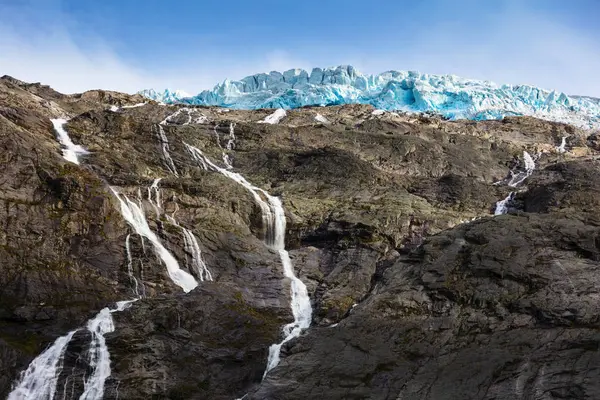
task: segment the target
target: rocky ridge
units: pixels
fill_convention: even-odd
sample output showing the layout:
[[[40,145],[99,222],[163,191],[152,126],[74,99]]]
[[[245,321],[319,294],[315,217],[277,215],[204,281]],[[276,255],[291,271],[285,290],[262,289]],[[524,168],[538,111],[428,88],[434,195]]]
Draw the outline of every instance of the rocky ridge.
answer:
[[[233,110],[216,107],[161,105],[138,96],[99,91],[67,96],[48,87],[4,77],[0,81],[0,138],[3,170],[0,188],[2,233],[0,287],[0,396],[6,396],[21,371],[56,338],[82,326],[102,308],[134,296],[129,266],[146,295],[123,312],[114,314],[115,332],[105,335],[111,359],[111,374],[104,384],[104,398],[231,399],[317,399],[597,399],[596,371],[598,342],[597,275],[599,245],[597,134],[568,125],[517,116],[498,121],[448,121],[429,115],[379,112],[366,105],[308,107],[290,111],[276,124],[259,123],[276,110]],[[287,219],[286,244],[298,277],[307,285],[313,308],[313,325],[299,338],[284,344],[281,363],[263,379],[269,345],[281,340],[281,327],[291,321],[289,280],[284,278],[278,254],[264,244],[265,229],[260,209],[249,191],[221,174],[205,170],[190,156],[185,144],[194,146],[220,166],[230,165],[257,186],[282,199]],[[150,227],[184,268],[198,279],[198,287],[185,295],[171,280],[149,243],[134,233],[119,212],[119,204],[110,186],[142,205]],[[68,346],[57,392],[80,396],[88,366],[82,360],[91,337],[81,329]],[[73,141],[90,151],[77,166],[62,159],[51,118],[68,118],[65,128]],[[199,280],[182,228],[194,233],[213,281]],[[523,150],[536,157],[536,171],[516,188],[507,186],[512,174],[523,168]],[[493,216],[496,202],[514,191],[507,215]],[[176,175],[165,158],[161,129],[168,141],[168,150]],[[159,177],[160,209],[151,187]],[[556,151],[565,136],[567,152]]]

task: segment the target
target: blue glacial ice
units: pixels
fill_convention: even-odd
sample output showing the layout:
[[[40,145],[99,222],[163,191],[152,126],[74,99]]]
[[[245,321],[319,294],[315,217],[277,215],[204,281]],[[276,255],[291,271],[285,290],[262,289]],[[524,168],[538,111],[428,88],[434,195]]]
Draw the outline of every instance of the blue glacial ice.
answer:
[[[157,91],[153,89],[146,89],[139,92],[138,93],[150,99],[160,102],[168,104],[177,103],[182,99],[187,97],[191,97],[191,95],[181,90],[176,90],[172,91],[166,88],[164,91]]]
[[[307,106],[316,106],[350,104],[369,104],[379,109],[413,112],[432,112],[450,119],[468,119],[477,120],[500,119],[506,116],[526,115],[559,122],[563,122],[586,128],[600,128],[600,99],[578,96],[572,96],[527,85],[498,85],[492,82],[460,78],[453,75],[433,75],[410,71],[389,71],[376,75],[364,75],[351,66],[340,66],[326,69],[315,68],[309,73],[302,69],[256,74],[237,81],[227,80],[210,90],[206,90],[195,96],[190,96],[178,91],[157,92],[151,89],[139,92],[148,98],[166,103],[219,106],[236,109],[282,108],[291,109]]]

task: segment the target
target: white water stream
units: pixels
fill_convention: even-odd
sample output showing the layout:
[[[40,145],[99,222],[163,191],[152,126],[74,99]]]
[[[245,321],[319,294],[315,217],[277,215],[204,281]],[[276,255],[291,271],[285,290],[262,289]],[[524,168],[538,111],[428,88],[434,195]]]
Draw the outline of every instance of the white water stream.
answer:
[[[66,335],[58,338],[50,347],[43,352],[30,363],[26,371],[23,371],[19,380],[8,396],[7,400],[52,400],[56,391],[59,376],[63,368],[63,363],[66,350],[69,343],[77,330],[70,332]]]
[[[158,135],[161,142],[161,146],[164,160],[169,171],[177,176],[178,174],[177,170],[173,161],[170,155],[170,145],[164,127],[174,118],[178,116],[183,112],[187,112],[187,120],[181,125],[187,125],[192,123],[193,121],[191,110],[189,108],[183,107],[168,116],[158,124]],[[200,121],[202,117],[206,118],[207,117],[202,116],[199,120]]]
[[[511,178],[507,186],[516,187],[523,182],[529,177],[531,176],[535,169],[535,161],[527,151],[523,151],[524,170],[517,173],[516,174],[511,171]],[[494,215],[502,215],[508,213],[509,206],[514,197],[515,192],[511,192],[506,198],[497,202],[495,210]]]
[[[133,285],[133,289],[135,298],[140,298],[145,297],[144,292],[145,294],[145,288],[142,282],[142,293],[139,292],[140,283],[134,274],[133,267],[133,260],[131,252],[130,240],[131,236],[129,233],[126,238],[125,244],[128,264],[127,266],[129,278]]]
[[[58,338],[54,343],[31,362],[26,371],[22,372],[20,378],[8,396],[8,400],[53,400],[56,392],[59,377],[63,368],[64,357],[68,346],[78,329],[70,332],[66,335]],[[138,299],[118,302],[115,309],[104,308],[92,319],[88,321],[86,327],[92,337],[86,356],[91,372],[84,380],[84,390],[79,399],[84,400],[99,400],[103,398],[105,381],[111,375],[110,360],[110,354],[106,345],[105,334],[114,332],[115,328],[112,313],[123,311]]]
[[[70,138],[64,127],[68,120],[62,119],[51,119],[53,127],[57,134],[57,138],[59,142],[63,147],[62,153],[64,159],[75,164],[79,164],[78,156],[89,154],[89,153],[86,149],[79,145],[75,145]]]
[[[227,152],[233,151],[235,148],[235,125],[234,123],[230,123],[229,128],[229,135],[228,140],[226,146],[226,150],[227,151],[223,150],[223,156],[222,154],[223,161],[226,166],[226,168],[230,170],[233,169],[233,168],[230,156]]]
[[[99,400],[103,398],[105,381],[111,375],[110,360],[110,355],[106,343],[105,334],[114,332],[115,328],[112,313],[123,311],[138,299],[131,300],[118,302],[115,309],[104,308],[91,320],[87,324],[87,328],[92,336],[88,352],[88,361],[89,365],[92,369],[92,373],[84,380],[84,391],[79,400]]]
[[[511,192],[506,198],[502,200],[497,202],[495,210],[494,215],[502,215],[507,213],[508,211],[508,207],[510,203],[514,196],[514,192]]]
[[[104,308],[93,318],[87,322],[86,327],[91,336],[90,344],[86,355],[91,373],[84,378],[84,388],[79,400],[101,400],[104,395],[105,380],[111,375],[110,356],[106,343],[105,335],[116,330],[111,313],[123,311],[140,298],[139,284],[133,273],[130,239],[128,234],[125,244],[127,255],[127,265],[128,275],[134,286],[135,299],[118,302],[115,309]],[[54,343],[31,362],[15,384],[8,396],[8,400],[53,400],[57,389],[58,381],[63,367],[65,354],[73,336],[80,330],[75,330],[56,339]],[[137,195],[141,205],[132,202],[127,196],[118,194],[111,186],[111,190],[119,201],[121,212],[124,218],[142,238],[146,238],[153,244],[157,254],[167,267],[167,271],[172,280],[187,293],[197,286],[196,280],[188,273],[180,269],[177,261],[161,243],[157,236],[151,230],[145,217],[141,203],[141,194]],[[79,164],[78,155],[89,154],[82,146],[74,145],[64,127],[66,119],[53,119],[52,123],[57,134],[57,138],[63,147],[63,157],[72,163]],[[202,260],[197,240],[191,232],[183,227],[185,244],[193,259],[193,265],[201,280],[213,278]],[[160,179],[156,179],[148,190],[148,200],[155,208],[158,218],[161,204],[158,186]],[[163,120],[159,125],[164,156],[172,173],[177,174],[173,163],[168,153],[168,142],[161,126],[177,113]]]
[[[509,180],[508,186],[515,187],[521,183],[531,175],[535,169],[535,163],[533,159],[530,154],[526,151],[524,151],[523,154],[524,167],[524,171],[519,172],[515,174],[511,172],[512,176],[510,182]]]
[[[130,200],[127,196],[119,194],[112,186],[111,189],[119,201],[121,212],[124,218],[137,233],[150,241],[154,246],[156,253],[166,266],[168,274],[174,283],[183,289],[186,293],[194,289],[198,284],[192,275],[181,269],[176,259],[163,245],[156,234],[150,228],[144,214],[143,210],[134,202]]]
[[[171,216],[165,215],[168,221],[182,230],[185,251],[190,254],[192,259],[191,264],[191,269],[195,271],[197,276],[200,281],[213,281],[212,275],[203,259],[199,244],[194,234],[189,230],[178,224],[174,217],[177,208]],[[162,212],[162,208],[159,184],[162,178],[156,178],[148,189],[148,200],[154,208],[156,213],[156,217],[159,218]]]
[[[560,146],[556,147],[556,151],[560,153],[565,153],[566,151],[566,137],[563,136],[561,142]]]
[[[285,276],[291,280],[291,305],[294,321],[283,327],[284,339],[280,342],[270,346],[267,364],[263,377],[273,368],[277,366],[280,360],[280,351],[283,344],[300,335],[302,331],[310,326],[312,317],[312,308],[305,284],[296,276],[288,253],[285,249],[285,242],[286,220],[284,210],[280,199],[270,195],[265,191],[251,184],[244,177],[239,174],[220,167],[211,162],[200,150],[193,146],[184,143],[189,152],[202,168],[220,173],[240,184],[251,193],[262,211],[263,225],[266,231],[265,236],[265,241],[267,245],[279,253]]]
[[[15,384],[13,389],[8,396],[8,400],[53,400],[63,366],[65,354],[68,346],[78,329],[56,339],[54,343],[31,362],[26,370],[22,372],[20,378]],[[139,298],[138,287],[136,279],[135,291],[138,296],[132,300],[118,302],[115,309],[103,308],[95,317],[88,321],[86,327],[91,336],[90,344],[86,354],[87,362],[91,372],[84,380],[84,390],[79,400],[102,400],[104,393],[104,383],[111,373],[110,364],[110,354],[106,345],[105,334],[115,331],[112,313],[123,311]],[[79,164],[78,156],[89,153],[82,147],[73,143],[64,128],[65,120],[56,119],[51,121],[57,133],[59,142],[63,145],[63,157],[72,163]],[[126,240],[126,247],[128,258],[128,272],[131,272],[131,259],[128,236]]]

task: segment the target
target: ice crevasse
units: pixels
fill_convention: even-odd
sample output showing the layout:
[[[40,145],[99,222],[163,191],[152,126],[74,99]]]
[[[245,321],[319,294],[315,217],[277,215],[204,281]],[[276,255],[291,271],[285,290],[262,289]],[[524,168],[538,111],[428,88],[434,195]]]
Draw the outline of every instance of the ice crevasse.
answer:
[[[527,85],[498,85],[492,82],[460,78],[453,75],[433,75],[410,71],[389,71],[375,75],[364,75],[351,66],[339,66],[331,68],[315,68],[309,73],[302,69],[256,74],[236,81],[227,80],[194,96],[183,95],[178,91],[158,92],[150,89],[139,92],[148,98],[167,103],[182,103],[194,105],[206,105],[242,109],[278,108],[291,109],[307,106],[315,106],[349,104],[369,104],[383,110],[397,110],[411,112],[432,112],[450,119],[468,119],[477,120],[500,119],[506,116],[526,115],[554,121],[568,123],[585,128],[600,128],[600,99],[580,96],[572,96]]]

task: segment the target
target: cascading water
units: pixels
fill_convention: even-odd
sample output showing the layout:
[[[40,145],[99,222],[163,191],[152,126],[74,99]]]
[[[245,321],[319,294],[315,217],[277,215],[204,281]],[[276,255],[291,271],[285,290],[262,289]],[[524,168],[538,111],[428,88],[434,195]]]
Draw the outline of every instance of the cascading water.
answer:
[[[560,153],[565,153],[566,151],[566,137],[563,136],[561,142],[560,146],[556,147],[556,151]]]
[[[105,334],[114,332],[115,328],[114,321],[111,314],[115,312],[120,312],[131,306],[130,305],[138,299],[118,302],[116,309],[103,308],[93,320],[88,321],[87,328],[92,337],[88,351],[89,365],[93,372],[84,380],[84,391],[79,400],[99,400],[103,398],[105,381],[111,375],[110,360],[110,355],[106,343]]]
[[[506,198],[502,200],[497,202],[495,210],[494,215],[502,215],[507,213],[508,211],[508,206],[509,204],[512,200],[514,196],[514,192],[511,192]]]
[[[228,152],[232,151],[235,147],[235,124],[230,122],[229,129],[229,135],[227,143],[225,148],[223,148],[218,130],[219,124],[215,125],[213,129],[218,147],[222,150],[222,159],[225,166],[228,170],[233,169],[230,156]],[[202,165],[204,169],[207,169],[207,166]]]
[[[118,302],[115,309],[104,308],[95,317],[88,321],[86,327],[91,336],[90,344],[87,352],[88,364],[91,371],[84,379],[84,385],[80,400],[99,400],[103,399],[105,381],[111,375],[110,356],[106,343],[105,334],[114,332],[115,327],[112,313],[123,311],[140,298],[138,282],[133,273],[130,243],[130,235],[128,235],[125,242],[128,264],[128,274],[134,285],[135,299]],[[74,330],[59,338],[47,349],[32,361],[8,396],[8,400],[53,400],[55,395],[67,348],[73,337],[78,330]],[[186,293],[196,287],[197,283],[193,277],[180,269],[176,260],[161,243],[149,227],[141,207],[124,196],[125,200],[111,187],[112,191],[119,201],[122,215],[141,237],[145,237],[154,245],[157,254],[164,262],[171,277]],[[63,157],[72,163],[79,164],[78,156],[89,153],[82,147],[73,143],[64,128],[66,120],[56,119],[51,121],[58,135],[58,139],[63,146]],[[201,266],[195,256],[200,254],[198,244],[191,232],[187,231],[186,237],[193,249],[192,253],[201,277],[211,277],[208,269],[200,270]],[[148,191],[148,200],[156,207],[157,213],[161,205],[157,178]],[[156,203],[152,202],[152,192],[155,193]],[[160,131],[164,133],[160,124]],[[141,203],[141,194],[138,195]]]
[[[229,137],[226,146],[227,153],[224,149],[223,154],[223,161],[227,169],[233,169],[230,156],[227,152],[233,151],[235,147],[235,125],[234,123],[230,123],[229,128]]]
[[[58,380],[63,367],[64,358],[67,347],[73,336],[78,330],[74,330],[56,340],[53,345],[43,352],[30,363],[26,371],[22,372],[19,380],[8,396],[7,400],[52,400],[56,391]]]
[[[89,153],[86,149],[79,145],[75,145],[70,138],[64,127],[68,120],[62,119],[51,119],[53,127],[57,134],[57,138],[59,142],[63,147],[62,153],[64,159],[75,164],[79,164],[78,156],[89,154]]]
[[[521,171],[515,174],[511,171],[512,176],[507,186],[513,187],[517,186],[523,182],[530,176],[531,176],[535,169],[535,161],[527,151],[523,151],[524,171]],[[516,192],[511,192],[506,198],[497,202],[495,210],[494,215],[502,215],[508,213],[509,206],[513,199]]]
[[[161,145],[164,160],[167,167],[170,172],[177,176],[178,174],[177,170],[173,161],[170,155],[170,145],[164,128],[172,119],[176,117],[183,112],[187,112],[188,120],[181,125],[187,125],[192,123],[192,116],[190,110],[185,107],[179,109],[175,112],[167,117],[158,124],[158,134]]]
[[[147,198],[149,202],[153,207],[155,211],[157,219],[160,217],[161,201],[160,195],[160,191],[158,186],[162,178],[156,178],[153,182],[149,188],[148,186],[148,194]],[[154,195],[154,200],[152,199]]]
[[[312,318],[312,308],[305,284],[296,276],[288,253],[285,249],[285,240],[286,222],[285,213],[280,199],[270,195],[265,191],[251,184],[240,174],[219,167],[213,163],[196,147],[184,143],[191,155],[204,169],[216,171],[235,181],[250,191],[261,209],[263,218],[263,225],[266,229],[265,241],[267,245],[279,253],[285,276],[291,280],[291,305],[294,321],[283,327],[284,338],[282,342],[270,346],[267,364],[263,377],[273,368],[278,365],[280,358],[280,351],[283,344],[300,335],[302,331],[310,326]],[[267,202],[262,199],[261,194],[266,198]]]
[[[191,231],[183,227],[181,227],[184,237],[184,245],[187,252],[191,254],[192,260],[191,264],[193,269],[196,273],[201,282],[206,280],[211,281],[213,280],[212,275],[208,269],[202,257],[200,248],[196,238]]]
[[[230,123],[229,128],[229,136],[226,148],[228,151],[232,151],[235,147],[235,132],[234,127],[235,129],[235,125],[234,123]]]
[[[21,377],[8,397],[8,400],[53,400],[61,372],[63,368],[64,357],[68,346],[74,335],[79,330],[74,330],[56,340],[53,345],[33,360],[26,371],[22,373]],[[110,354],[106,345],[105,334],[114,332],[115,328],[112,313],[123,311],[138,299],[133,300],[118,302],[116,308],[112,309],[106,308],[102,309],[93,319],[89,320],[86,326],[91,335],[90,345],[87,354],[87,363],[92,372],[84,380],[84,390],[79,400],[99,400],[103,398],[105,381],[111,375],[110,360]]]
[[[173,161],[170,155],[170,151],[169,142],[165,132],[163,126],[164,121],[158,124],[158,132],[159,138],[161,142],[161,146],[164,160],[169,171],[175,175],[179,175]]]
[[[531,175],[535,169],[535,163],[533,159],[530,154],[526,151],[524,151],[523,154],[524,167],[524,171],[519,172],[515,174],[511,172],[512,176],[510,182],[509,180],[508,186],[515,187],[521,183]]]
[[[183,289],[186,293],[194,289],[198,284],[193,276],[181,269],[177,261],[169,251],[164,247],[155,233],[150,228],[142,210],[137,204],[124,195],[120,195],[115,189],[111,187],[112,192],[114,193],[120,204],[121,213],[125,219],[139,235],[144,237],[152,243],[155,249],[156,253],[166,266],[168,274],[174,283]]]
[[[53,400],[64,361],[65,352],[74,335],[79,330],[74,330],[56,340],[53,345],[34,359],[23,373],[8,397],[9,400]],[[115,330],[111,313],[125,310],[136,299],[127,301],[118,302],[115,309],[104,308],[92,319],[87,322],[87,329],[91,335],[91,341],[87,354],[89,367],[91,372],[84,382],[84,390],[79,400],[99,400],[103,398],[105,380],[111,374],[110,365],[110,357],[104,335]],[[63,157],[72,163],[79,164],[78,155],[88,153],[83,147],[73,144],[63,126],[66,121],[62,120],[51,120],[59,136],[59,141],[67,148],[63,152]],[[130,254],[127,240],[126,245],[130,261]]]
[[[128,275],[133,285],[134,296],[135,295],[137,299],[143,297],[139,290],[140,285],[138,279],[135,277],[133,269],[133,259],[131,254],[131,250],[130,241],[131,236],[129,233],[126,238],[125,244],[127,256],[128,263],[127,267],[128,271]],[[145,290],[142,291],[145,292]]]
[[[191,231],[179,225],[173,216],[166,215],[167,220],[182,230],[184,241],[184,249],[190,254],[192,258],[191,266],[200,281],[213,281],[212,275],[202,257],[200,248],[196,238]],[[148,189],[148,200],[152,205],[156,212],[157,218],[160,218],[162,207],[160,195],[160,189],[158,185],[162,178],[156,178]]]

